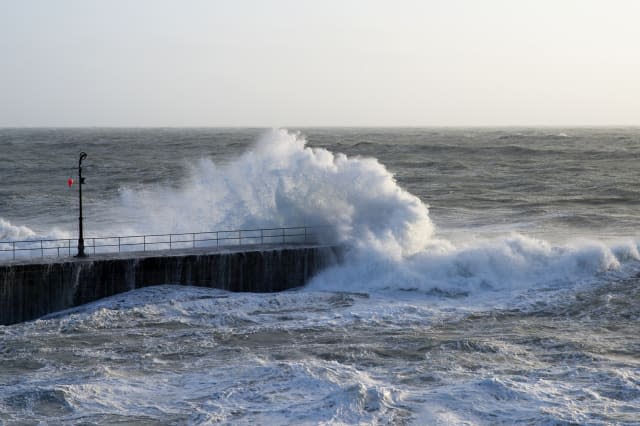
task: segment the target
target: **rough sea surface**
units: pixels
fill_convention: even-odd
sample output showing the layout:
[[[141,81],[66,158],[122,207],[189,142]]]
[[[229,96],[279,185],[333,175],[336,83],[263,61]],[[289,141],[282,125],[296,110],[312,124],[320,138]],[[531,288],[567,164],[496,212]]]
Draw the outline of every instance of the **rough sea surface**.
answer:
[[[94,236],[200,231],[276,226],[327,225],[349,249],[345,261],[319,274],[304,288],[277,294],[235,294],[213,289],[166,285],[137,290],[26,323],[0,327],[0,424],[481,424],[640,424],[640,128],[382,129],[0,129],[0,241],[76,237],[77,188],[65,185],[76,173],[78,153],[86,150],[85,235]]]

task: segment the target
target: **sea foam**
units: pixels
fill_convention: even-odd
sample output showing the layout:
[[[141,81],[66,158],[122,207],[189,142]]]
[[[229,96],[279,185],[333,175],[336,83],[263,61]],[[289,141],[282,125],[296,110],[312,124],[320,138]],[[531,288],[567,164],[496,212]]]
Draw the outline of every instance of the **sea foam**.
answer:
[[[8,221],[0,217],[0,241],[5,240],[21,240],[29,238],[34,236],[37,234],[27,226],[21,226],[13,225]]]

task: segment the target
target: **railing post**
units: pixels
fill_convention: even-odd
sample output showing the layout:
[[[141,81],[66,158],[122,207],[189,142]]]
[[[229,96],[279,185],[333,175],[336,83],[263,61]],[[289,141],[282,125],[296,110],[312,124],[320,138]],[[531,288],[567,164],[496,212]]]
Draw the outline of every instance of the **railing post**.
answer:
[[[171,251],[172,247],[172,234],[169,234],[169,244],[170,246],[169,248]]]
[[[16,244],[17,243],[13,242],[13,260],[17,259],[16,258],[16,247],[15,249]]]
[[[282,230],[282,242],[284,245],[285,241],[285,228],[281,228]]]
[[[304,241],[306,244],[307,240],[307,228],[305,225],[304,230]]]
[[[143,235],[143,251],[146,251],[146,235]]]
[[[118,237],[118,253],[121,253],[121,237]]]
[[[195,233],[192,233],[192,247],[195,248]]]
[[[96,254],[96,250],[95,237],[92,239],[93,247],[93,252],[94,256]]]
[[[261,244],[264,244],[264,238],[263,231],[265,230],[261,229],[260,232]]]
[[[216,246],[219,246],[219,231],[216,231]]]
[[[68,255],[71,256],[71,241],[70,239],[66,240],[68,241]]]
[[[239,239],[238,244],[241,245],[242,243],[242,232],[240,229],[238,232],[238,241]]]
[[[41,252],[41,257],[44,257],[44,251],[43,244],[43,240],[40,240]]]

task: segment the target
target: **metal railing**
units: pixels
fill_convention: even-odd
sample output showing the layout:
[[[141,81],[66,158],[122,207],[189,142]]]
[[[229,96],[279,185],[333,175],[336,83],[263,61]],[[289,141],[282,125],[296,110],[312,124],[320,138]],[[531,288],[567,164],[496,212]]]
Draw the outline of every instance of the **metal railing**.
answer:
[[[303,243],[317,242],[317,231],[320,227],[301,226],[295,227],[251,229],[182,233],[158,234],[84,238],[85,251],[92,254],[182,249],[240,245]],[[39,239],[37,240],[7,241],[0,241],[0,260],[15,260],[19,258],[74,256],[77,252],[77,239]]]

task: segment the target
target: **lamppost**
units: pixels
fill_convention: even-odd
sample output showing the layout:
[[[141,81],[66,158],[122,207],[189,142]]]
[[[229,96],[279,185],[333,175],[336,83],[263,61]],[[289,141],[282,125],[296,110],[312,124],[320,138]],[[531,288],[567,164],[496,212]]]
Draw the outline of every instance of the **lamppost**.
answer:
[[[80,155],[78,164],[79,186],[79,231],[78,248],[78,252],[76,257],[81,258],[86,256],[84,249],[83,228],[83,220],[82,197],[82,186],[84,182],[84,178],[82,176],[82,162],[87,156],[86,152],[81,152]]]

